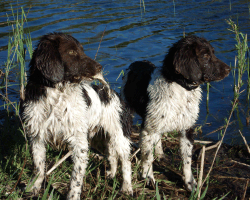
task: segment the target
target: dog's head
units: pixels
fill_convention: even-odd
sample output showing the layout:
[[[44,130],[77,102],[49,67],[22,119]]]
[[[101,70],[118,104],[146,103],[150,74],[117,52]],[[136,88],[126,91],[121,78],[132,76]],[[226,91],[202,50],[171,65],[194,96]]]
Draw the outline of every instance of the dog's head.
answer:
[[[93,60],[85,54],[82,45],[72,36],[61,33],[51,33],[42,37],[37,46],[33,54],[32,59],[30,63],[30,78],[32,81],[39,82],[42,84],[52,85],[61,82],[68,81],[74,83],[78,83],[82,81],[82,80],[91,81],[97,76],[100,78],[101,71],[102,67],[99,63]]]
[[[214,54],[214,49],[206,39],[195,36],[188,36],[183,38],[173,45],[170,49],[164,60],[163,67],[164,74],[169,73],[165,76],[172,81],[175,81],[184,87],[189,90],[193,89],[197,87],[201,84],[205,82],[217,81],[221,80],[227,76],[230,71],[230,67],[226,64],[217,58]]]

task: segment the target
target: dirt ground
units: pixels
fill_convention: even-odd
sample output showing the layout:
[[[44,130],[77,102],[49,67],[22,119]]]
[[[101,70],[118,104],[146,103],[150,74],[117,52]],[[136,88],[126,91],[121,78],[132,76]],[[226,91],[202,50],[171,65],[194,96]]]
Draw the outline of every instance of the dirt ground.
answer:
[[[250,155],[247,150],[246,146],[231,146],[226,144],[222,144],[216,158],[214,166],[209,179],[209,186],[206,194],[205,199],[209,199],[220,198],[226,194],[229,193],[224,199],[232,200],[233,199],[242,199],[245,194],[245,199],[250,199],[250,188],[248,182],[250,179]],[[163,146],[166,157],[167,158],[160,161],[155,160],[153,166],[154,172],[158,172],[154,179],[162,180],[166,181],[159,181],[158,185],[160,194],[169,195],[173,199],[187,199],[191,195],[185,189],[182,179],[181,158],[178,151],[179,147],[179,141],[175,139],[163,139]],[[193,151],[193,162],[191,167],[195,169],[194,175],[197,181],[197,169],[200,170],[200,164],[201,160],[199,154],[201,153],[202,145],[195,143]],[[205,152],[204,168],[203,177],[204,178],[210,168],[216,149],[214,148]],[[138,144],[138,133],[133,132],[131,138],[134,143]],[[151,193],[153,188],[149,188],[146,192],[149,192],[149,198]],[[206,147],[213,146],[216,142],[206,145]],[[204,184],[202,192],[206,188],[206,184]],[[170,185],[168,181],[172,182]],[[133,151],[135,151],[134,147]]]

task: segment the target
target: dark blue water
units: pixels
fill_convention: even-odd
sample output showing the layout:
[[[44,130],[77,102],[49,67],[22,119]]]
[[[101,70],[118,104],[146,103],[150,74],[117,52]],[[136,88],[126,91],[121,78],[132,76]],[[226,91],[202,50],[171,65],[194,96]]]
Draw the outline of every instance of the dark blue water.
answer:
[[[161,62],[169,47],[185,34],[195,34],[209,40],[214,47],[217,56],[229,65],[234,66],[236,53],[235,48],[236,43],[234,34],[228,30],[231,27],[225,21],[230,18],[234,21],[239,23],[240,31],[249,35],[250,31],[249,27],[250,23],[250,3],[246,1],[221,0],[215,1],[208,0],[198,1],[145,1],[145,13],[142,3],[140,6],[140,0],[112,1],[99,0],[101,1],[19,1],[17,5],[16,0],[11,3],[15,13],[18,8],[23,7],[26,13],[28,22],[25,26],[25,32],[30,31],[34,47],[41,35],[51,32],[58,31],[69,33],[79,40],[84,47],[86,54],[93,58],[95,57],[102,35],[105,29],[104,36],[96,59],[101,63],[106,73],[106,77],[113,87],[118,91],[122,81],[121,77],[118,78],[120,72],[128,67],[133,61],[146,59],[151,61],[157,66],[161,66]],[[201,109],[200,116],[197,124],[203,125],[203,136],[225,124],[224,118],[228,118],[231,108],[231,102],[233,99],[233,77],[231,73],[230,76],[220,82],[212,83],[210,89],[209,112],[207,115],[206,104],[206,85],[202,85],[203,91],[203,99],[200,107]],[[245,101],[247,94],[245,90],[240,97],[240,103],[238,111],[234,113],[232,120],[238,120],[234,124],[229,127],[226,137],[227,142],[235,141],[236,144],[242,141],[238,133],[240,129],[250,142],[250,128],[246,125],[247,110],[249,103]],[[2,0],[0,4],[0,69],[3,69],[7,56],[7,47],[9,35],[12,31],[6,22],[9,15],[9,21],[13,20],[10,4],[11,1]],[[208,136],[214,139],[218,139],[218,132]],[[11,94],[14,95],[18,88],[14,88]],[[243,80],[246,81],[248,77],[244,76]],[[29,60],[29,56],[27,56],[27,65]],[[247,88],[245,84],[242,88]]]

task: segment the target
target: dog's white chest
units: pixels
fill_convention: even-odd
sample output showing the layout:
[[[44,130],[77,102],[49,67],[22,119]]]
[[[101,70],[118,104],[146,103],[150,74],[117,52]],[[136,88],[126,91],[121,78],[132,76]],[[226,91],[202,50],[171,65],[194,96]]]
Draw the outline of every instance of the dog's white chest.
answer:
[[[188,91],[175,82],[170,83],[166,82],[162,76],[157,76],[153,78],[148,87],[149,96],[150,100],[147,109],[148,114],[145,122],[146,128],[156,130],[162,132],[167,132],[175,130],[179,131],[187,129],[194,125],[198,117],[199,109],[199,105],[201,97],[201,91],[200,86],[194,90]]]
[[[49,143],[54,146],[57,146],[64,142],[72,136],[78,134],[83,134],[84,130],[87,130],[87,123],[85,115],[87,106],[83,99],[82,94],[80,87],[67,87],[62,91],[55,88],[47,88],[47,97],[42,97],[39,101],[35,102],[29,102],[25,105],[24,116],[28,134],[34,139],[37,135],[43,140]]]

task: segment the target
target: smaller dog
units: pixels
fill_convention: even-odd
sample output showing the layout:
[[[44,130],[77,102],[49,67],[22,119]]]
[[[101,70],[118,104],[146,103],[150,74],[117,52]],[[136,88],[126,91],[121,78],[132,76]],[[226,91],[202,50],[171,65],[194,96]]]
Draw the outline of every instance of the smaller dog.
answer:
[[[127,136],[131,134],[131,123],[129,111],[116,93],[112,90],[110,90],[101,73],[102,66],[98,63],[90,58],[84,53],[82,45],[72,36],[61,33],[51,33],[53,34],[44,35],[39,42],[31,60],[28,81],[25,94],[25,99],[23,103],[22,114],[30,144],[33,157],[35,172],[33,179],[37,178],[32,187],[33,194],[37,195],[44,179],[45,173],[46,145],[49,144],[56,149],[60,149],[66,144],[72,152],[72,158],[74,165],[71,177],[70,188],[67,199],[80,199],[83,181],[88,161],[89,142],[98,131],[106,134],[105,142],[108,148],[106,151],[111,165],[111,169],[108,173],[110,178],[114,177],[117,169],[117,159],[121,159],[123,176],[123,184],[121,190],[126,193],[132,194],[130,152],[130,141]],[[105,86],[95,86],[90,83],[95,79],[100,80]]]
[[[194,124],[198,118],[199,110],[199,105],[201,98],[201,91],[200,84],[207,82],[223,80],[230,72],[230,67],[220,60],[214,54],[214,49],[206,39],[195,36],[187,36],[176,43],[171,47],[163,62],[163,66],[158,69],[150,61],[138,61],[131,64],[125,74],[121,91],[122,98],[129,104],[130,108],[142,117],[142,130],[140,134],[140,143],[142,167],[142,178],[148,177],[148,183],[154,180],[152,164],[154,159],[153,156],[153,149],[159,158],[164,158],[161,141],[161,135],[166,132],[177,130],[181,133],[180,140],[180,149],[183,165],[184,180],[186,188],[190,191],[197,185],[191,170],[191,161],[193,144],[193,140],[186,133]]]

